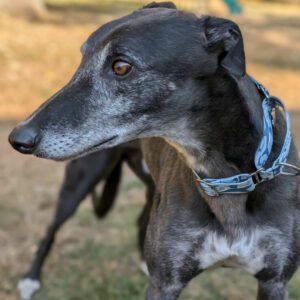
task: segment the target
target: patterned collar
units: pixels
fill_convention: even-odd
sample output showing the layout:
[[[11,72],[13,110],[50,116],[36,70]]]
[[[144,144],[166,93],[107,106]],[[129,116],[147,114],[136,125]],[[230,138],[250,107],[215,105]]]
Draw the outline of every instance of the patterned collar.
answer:
[[[300,168],[294,165],[287,163],[287,160],[292,140],[290,120],[289,114],[283,103],[278,98],[271,96],[265,87],[252,78],[258,90],[264,95],[264,99],[262,103],[263,115],[263,136],[256,152],[255,159],[255,165],[257,170],[251,174],[245,173],[225,178],[215,179],[209,178],[201,179],[194,169],[193,171],[200,186],[209,196],[218,196],[222,194],[239,194],[251,192],[255,189],[257,185],[265,181],[268,181],[279,175],[286,175],[295,176],[300,175]],[[275,107],[281,107],[285,113],[286,127],[286,136],[280,153],[273,163],[271,167],[265,169],[265,165],[270,155],[273,144],[273,123],[272,112]],[[284,171],[284,168],[289,168],[291,172]]]

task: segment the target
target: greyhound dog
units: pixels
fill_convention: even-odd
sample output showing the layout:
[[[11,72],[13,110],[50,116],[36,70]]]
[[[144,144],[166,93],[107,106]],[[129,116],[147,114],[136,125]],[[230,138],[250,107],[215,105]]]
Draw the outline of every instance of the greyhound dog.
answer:
[[[121,171],[122,165],[125,161],[131,169],[146,186],[146,204],[141,214],[138,219],[138,244],[142,262],[141,268],[147,273],[144,262],[143,246],[154,192],[154,183],[143,163],[141,151],[137,142],[131,142],[120,146],[96,152],[70,162],[66,165],[64,180],[60,190],[56,211],[54,218],[47,231],[46,236],[42,239],[31,267],[22,280],[18,283],[21,299],[27,300],[31,299],[33,294],[40,288],[41,276],[41,272],[47,256],[53,245],[56,234],[61,227],[77,210],[81,202],[85,199],[88,194],[91,194],[94,211],[96,216],[100,219],[104,218],[113,206],[116,198],[121,177]],[[96,185],[105,180],[100,198],[95,191]]]
[[[70,82],[29,117],[15,128],[10,135],[9,140],[13,147],[21,152],[55,160],[63,160],[79,156],[96,150],[108,148],[137,138],[142,139],[143,154],[155,183],[156,189],[145,241],[145,256],[150,275],[150,282],[147,292],[147,300],[175,300],[191,279],[207,269],[218,266],[243,268],[258,279],[258,300],[282,300],[287,298],[287,284],[298,267],[300,252],[300,242],[299,183],[297,177],[284,175],[290,174],[283,164],[297,170],[297,153],[291,137],[287,111],[285,119],[280,109],[273,106],[284,106],[281,102],[270,96],[264,88],[247,75],[242,35],[239,28],[234,22],[221,18],[206,16],[199,18],[195,15],[177,10],[172,3],[153,3],[124,17],[106,24],[92,34],[82,48],[83,57],[81,64]]]

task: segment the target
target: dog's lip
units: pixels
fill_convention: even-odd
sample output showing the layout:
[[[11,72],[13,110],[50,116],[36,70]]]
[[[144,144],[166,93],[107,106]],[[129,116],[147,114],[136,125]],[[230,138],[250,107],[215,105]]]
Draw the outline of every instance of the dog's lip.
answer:
[[[103,140],[99,143],[96,144],[89,149],[90,150],[95,149],[93,148],[97,148],[113,140],[119,136],[117,135],[115,135],[107,139]]]
[[[117,135],[116,135],[104,140],[103,140],[99,143],[98,143],[83,151],[79,153],[66,157],[50,157],[46,155],[44,154],[46,153],[34,153],[34,155],[41,158],[50,159],[57,161],[62,161],[69,160],[81,157],[86,155],[90,153],[98,151],[101,146],[117,138],[119,136]]]

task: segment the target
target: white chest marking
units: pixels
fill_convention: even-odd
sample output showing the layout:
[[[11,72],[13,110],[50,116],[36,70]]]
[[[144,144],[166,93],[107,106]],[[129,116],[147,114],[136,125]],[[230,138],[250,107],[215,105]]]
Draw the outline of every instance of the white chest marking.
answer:
[[[239,235],[232,239],[230,239],[224,235],[220,235],[214,232],[208,233],[204,241],[203,246],[199,253],[199,257],[201,269],[205,269],[218,266],[235,267],[239,267],[245,269],[248,273],[254,274],[261,270],[264,266],[264,260],[265,252],[258,248],[258,243],[261,238],[263,233],[258,231],[255,231],[250,234]]]
[[[267,228],[254,229],[248,232],[238,232],[235,237],[230,238],[225,235],[221,235],[215,232],[207,232],[203,243],[201,249],[198,254],[199,256],[200,268],[203,269],[220,266],[233,267],[239,267],[254,275],[265,267],[265,257],[270,251],[285,256],[287,255],[282,244],[282,240],[277,238],[281,235],[277,230]]]

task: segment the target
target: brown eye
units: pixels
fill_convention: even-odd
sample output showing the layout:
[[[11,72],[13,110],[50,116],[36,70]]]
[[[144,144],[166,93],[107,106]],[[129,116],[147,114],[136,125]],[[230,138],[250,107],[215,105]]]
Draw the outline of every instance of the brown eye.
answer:
[[[124,61],[118,60],[119,61],[115,61],[113,65],[113,70],[115,74],[119,76],[123,76],[127,74],[128,74],[132,67],[132,65]]]

